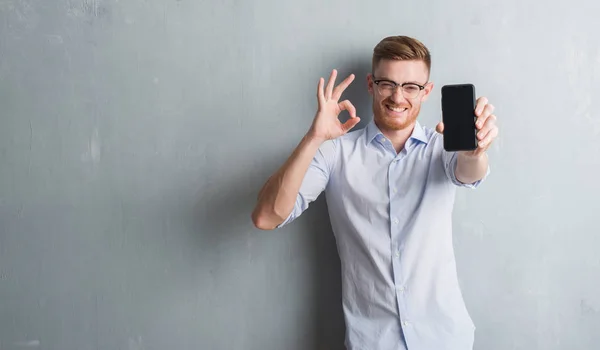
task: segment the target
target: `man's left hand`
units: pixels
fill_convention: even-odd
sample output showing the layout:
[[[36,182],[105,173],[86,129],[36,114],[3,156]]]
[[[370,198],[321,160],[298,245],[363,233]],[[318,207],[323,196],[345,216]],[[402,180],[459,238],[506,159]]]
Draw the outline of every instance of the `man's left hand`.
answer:
[[[493,114],[495,107],[489,103],[487,97],[481,97],[477,99],[475,111],[476,118],[476,124],[478,144],[477,150],[459,152],[471,157],[477,157],[483,155],[487,150],[498,134],[498,128],[496,124],[496,116]],[[442,121],[436,127],[436,131],[443,133],[444,126]]]

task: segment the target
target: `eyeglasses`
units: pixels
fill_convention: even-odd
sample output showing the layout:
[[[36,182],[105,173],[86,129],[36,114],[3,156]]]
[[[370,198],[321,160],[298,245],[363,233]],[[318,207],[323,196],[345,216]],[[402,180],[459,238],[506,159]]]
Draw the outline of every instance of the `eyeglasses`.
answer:
[[[396,89],[396,88],[401,87],[404,98],[411,99],[416,98],[419,94],[425,87],[425,86],[414,83],[406,82],[408,83],[399,84],[389,80],[382,79],[378,80],[373,80],[377,87],[378,92],[384,97],[388,97],[392,95]]]

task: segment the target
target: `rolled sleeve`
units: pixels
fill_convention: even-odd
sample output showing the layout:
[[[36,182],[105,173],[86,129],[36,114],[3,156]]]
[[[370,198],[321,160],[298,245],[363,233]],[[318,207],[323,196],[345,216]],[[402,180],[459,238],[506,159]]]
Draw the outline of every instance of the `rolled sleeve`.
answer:
[[[290,223],[300,216],[309,206],[313,201],[317,199],[327,186],[335,157],[335,141],[329,140],[322,144],[313,158],[309,167],[304,177],[293,209],[286,219],[280,224],[276,226],[277,229]]]
[[[444,166],[446,174],[449,180],[455,185],[460,187],[464,187],[468,188],[473,189],[477,188],[487,178],[490,173],[490,168],[489,163],[486,173],[483,178],[475,182],[471,183],[464,183],[457,179],[456,174],[457,161],[458,157],[458,152],[444,152]]]

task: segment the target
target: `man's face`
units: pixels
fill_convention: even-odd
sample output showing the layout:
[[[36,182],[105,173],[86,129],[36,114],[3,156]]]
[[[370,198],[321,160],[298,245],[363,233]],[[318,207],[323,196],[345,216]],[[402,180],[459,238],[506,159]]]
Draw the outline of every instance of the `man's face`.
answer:
[[[426,64],[420,61],[382,60],[374,70],[374,75],[369,74],[367,78],[369,92],[373,98],[373,107],[374,119],[380,129],[385,129],[391,131],[401,130],[413,126],[420,111],[421,105],[427,98],[433,87],[433,83],[427,83],[429,74]],[[413,83],[417,85],[407,85],[403,88],[399,86],[393,90],[394,83],[400,85],[407,83]],[[384,80],[378,85],[374,82],[379,80]],[[424,86],[423,90],[418,86]]]

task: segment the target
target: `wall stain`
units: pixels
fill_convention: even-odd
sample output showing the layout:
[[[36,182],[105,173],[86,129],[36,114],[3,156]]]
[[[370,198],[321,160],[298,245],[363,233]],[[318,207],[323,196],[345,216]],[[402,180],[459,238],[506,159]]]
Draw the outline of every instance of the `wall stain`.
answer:
[[[598,314],[599,311],[596,309],[591,305],[584,299],[582,299],[580,303],[580,310],[582,315],[593,315]]]
[[[86,21],[91,24],[99,20],[110,20],[111,16],[110,8],[107,1],[103,0],[70,0],[67,9],[67,15],[73,18],[77,19],[81,19]]]

